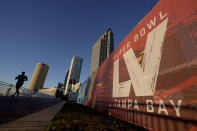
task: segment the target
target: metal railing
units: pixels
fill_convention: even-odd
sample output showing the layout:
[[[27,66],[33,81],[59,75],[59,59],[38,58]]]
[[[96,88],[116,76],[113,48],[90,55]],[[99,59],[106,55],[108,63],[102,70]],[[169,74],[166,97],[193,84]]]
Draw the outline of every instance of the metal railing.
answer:
[[[25,87],[21,87],[19,90],[20,94],[20,96],[31,97],[47,98],[55,99],[53,98],[56,98],[52,95],[51,95],[44,93],[32,91],[30,91],[26,88]],[[6,82],[0,81],[0,96],[11,96],[16,90],[15,85],[11,84]]]

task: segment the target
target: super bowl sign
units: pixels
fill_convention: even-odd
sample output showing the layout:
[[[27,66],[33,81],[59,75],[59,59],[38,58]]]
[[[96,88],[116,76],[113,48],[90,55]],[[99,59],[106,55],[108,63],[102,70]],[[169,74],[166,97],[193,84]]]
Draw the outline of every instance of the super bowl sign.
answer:
[[[124,61],[125,61],[129,76],[130,80],[119,83],[119,59],[115,60],[114,64],[113,75],[113,92],[112,96],[115,97],[129,97],[130,89],[132,83],[135,95],[136,96],[153,96],[155,91],[155,89],[158,73],[160,62],[162,50],[162,46],[164,42],[164,37],[167,27],[168,18],[163,21],[156,27],[148,33],[146,42],[146,46],[144,52],[144,57],[142,62],[142,66],[140,66],[136,57],[132,49],[133,48],[127,48],[127,52],[121,51],[121,53],[125,53],[123,55]],[[125,99],[123,102],[124,106],[121,106],[122,102],[118,102],[115,98],[115,107],[120,107],[127,108],[132,107],[132,100],[128,100],[127,103]],[[170,101],[173,106],[177,116],[180,117],[180,108],[182,100],[178,100],[177,106],[172,100]],[[161,99],[160,104],[158,111],[159,115],[163,110],[168,116],[168,113],[163,101]],[[153,106],[153,102],[152,100],[148,100],[146,101],[147,105],[147,112],[153,112],[154,107]],[[156,19],[149,21],[151,22],[147,25],[150,29],[154,27],[156,22]],[[161,12],[159,12],[160,16],[159,14],[161,20],[165,18],[166,14],[163,16]],[[137,104],[137,101],[135,101],[135,108],[139,110],[139,108]],[[128,41],[127,46],[127,47],[131,47],[129,42]],[[127,105],[125,104],[128,103]]]
[[[142,66],[140,66],[134,53],[132,49],[133,48],[127,48],[127,52],[121,51],[121,53],[124,53],[123,56],[128,72],[130,79],[130,80],[119,83],[119,59],[115,60],[114,64],[113,79],[113,97],[129,97],[130,87],[131,89],[131,83],[132,83],[134,90],[136,96],[152,96],[154,95],[155,87],[157,79],[161,56],[164,37],[167,27],[168,18],[167,18],[162,22],[150,32],[148,33],[146,42],[146,46],[144,52],[144,57],[142,62]],[[149,25],[150,29],[154,27],[156,22],[156,19],[154,19],[154,22],[150,21],[150,25],[146,24]],[[161,21],[162,20],[166,17],[163,17],[161,11],[160,14],[159,12]],[[127,46],[127,47],[131,47],[129,42],[128,41]]]
[[[196,130],[197,121],[197,43],[197,0],[162,0],[149,12],[119,45],[118,47],[100,67],[96,73],[91,76],[91,82],[87,88],[85,89],[89,91],[87,96],[83,96],[86,100],[85,104],[99,111],[107,113],[113,116],[144,127],[153,130]]]

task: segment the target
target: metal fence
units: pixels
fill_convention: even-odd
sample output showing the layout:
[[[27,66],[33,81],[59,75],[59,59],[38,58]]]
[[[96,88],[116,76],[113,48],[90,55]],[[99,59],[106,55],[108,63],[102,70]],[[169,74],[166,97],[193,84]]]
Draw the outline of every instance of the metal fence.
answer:
[[[21,87],[19,90],[20,94],[20,96],[31,97],[47,98],[54,99],[54,97],[55,96],[51,95],[44,93],[32,91],[30,91],[26,88],[25,87]],[[0,96],[11,96],[16,90],[15,85],[11,84],[6,82],[0,81]]]

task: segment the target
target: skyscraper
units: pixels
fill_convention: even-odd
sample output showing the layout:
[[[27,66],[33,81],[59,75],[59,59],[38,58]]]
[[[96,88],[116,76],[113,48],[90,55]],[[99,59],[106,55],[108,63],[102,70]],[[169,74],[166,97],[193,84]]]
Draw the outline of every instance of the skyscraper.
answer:
[[[75,55],[72,59],[68,75],[66,83],[65,92],[64,94],[68,94],[72,87],[72,84],[69,82],[74,81],[76,82],[74,83],[78,83],[79,81],[81,69],[83,60],[81,57],[76,56]]]
[[[65,87],[67,82],[69,71],[70,70],[66,70],[66,73],[64,83],[64,89]]]
[[[91,59],[90,70],[89,74],[91,75],[94,71],[98,69],[100,65],[104,62],[107,57],[108,59],[108,56],[112,53],[114,49],[114,45],[113,34],[111,30],[112,29],[108,29],[96,42],[92,48],[92,54]]]
[[[43,88],[44,83],[48,72],[49,66],[45,64],[41,63],[37,63],[36,67],[33,74],[30,82],[28,88],[28,90],[34,91],[38,91],[38,90]]]

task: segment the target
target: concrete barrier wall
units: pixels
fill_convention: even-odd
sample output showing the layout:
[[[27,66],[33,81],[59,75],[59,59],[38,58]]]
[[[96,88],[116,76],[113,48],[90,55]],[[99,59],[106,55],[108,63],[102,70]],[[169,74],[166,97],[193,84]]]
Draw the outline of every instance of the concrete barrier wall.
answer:
[[[197,130],[197,49],[197,0],[161,0],[138,24],[120,44],[116,50],[111,55],[90,78],[90,83],[82,86],[78,93],[78,102],[84,104],[97,110],[132,123],[139,125],[151,130],[162,130],[166,131],[175,130]],[[87,93],[83,93],[86,89]]]

